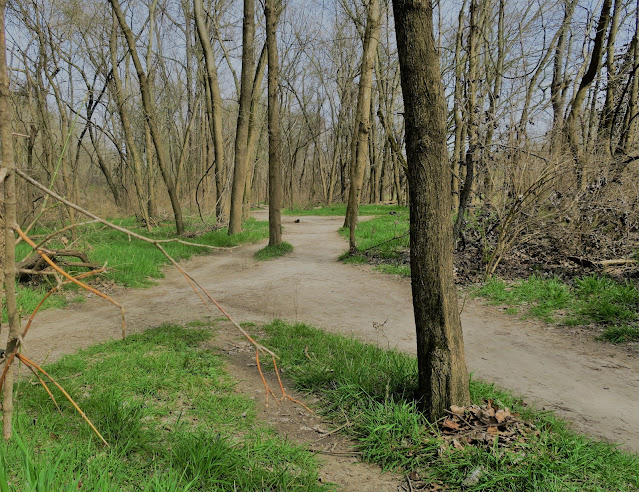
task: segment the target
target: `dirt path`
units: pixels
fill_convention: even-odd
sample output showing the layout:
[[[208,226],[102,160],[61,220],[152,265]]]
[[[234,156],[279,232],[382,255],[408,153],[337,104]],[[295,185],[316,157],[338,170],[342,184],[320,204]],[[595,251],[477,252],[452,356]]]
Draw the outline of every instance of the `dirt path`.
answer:
[[[336,259],[347,247],[336,231],[344,220],[337,217],[309,217],[300,217],[300,223],[294,223],[294,217],[284,217],[285,239],[294,245],[295,251],[288,256],[273,261],[256,263],[251,256],[260,246],[245,247],[211,256],[197,257],[184,264],[239,321],[266,321],[277,317],[292,321],[304,321],[329,331],[353,335],[361,339],[395,347],[406,352],[414,352],[414,328],[409,280],[372,272],[369,266],[343,265]],[[624,349],[568,334],[567,329],[547,327],[505,316],[495,310],[467,300],[462,314],[468,367],[476,376],[507,388],[544,408],[553,410],[572,421],[576,430],[623,444],[625,448],[639,452],[639,359]],[[93,298],[66,310],[46,311],[37,318],[26,341],[26,351],[38,362],[119,335],[119,311],[101,300]],[[178,273],[168,269],[166,278],[153,288],[119,291],[115,296],[126,307],[129,330],[136,331],[167,322],[183,323],[209,314]],[[382,329],[375,328],[385,322]]]

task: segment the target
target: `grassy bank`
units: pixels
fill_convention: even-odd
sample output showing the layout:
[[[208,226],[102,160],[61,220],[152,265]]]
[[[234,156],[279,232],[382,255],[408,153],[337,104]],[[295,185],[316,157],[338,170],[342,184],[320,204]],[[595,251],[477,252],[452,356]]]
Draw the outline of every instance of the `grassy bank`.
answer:
[[[107,264],[108,271],[100,276],[101,280],[128,287],[144,287],[153,285],[155,280],[163,277],[163,269],[169,262],[155,246],[134,239],[130,240],[126,235],[98,224],[92,224],[78,229],[78,241],[73,244],[72,249],[86,251],[92,263]],[[196,237],[182,238],[186,241],[220,247],[228,247],[257,242],[268,237],[268,223],[251,219],[244,223],[242,232],[229,237],[226,228],[206,231],[200,234],[194,230],[190,232]],[[155,227],[151,233],[140,227],[135,218],[113,220],[115,224],[126,227],[133,231],[154,239],[171,239],[175,237],[174,225],[168,223]],[[28,315],[50,287],[47,283],[41,286],[18,287],[18,296],[19,308],[23,315]],[[212,251],[207,248],[197,247],[176,243],[166,243],[163,247],[175,260],[184,260],[198,254],[206,254]],[[67,304],[67,296],[51,296],[44,307],[59,307]],[[16,253],[16,259],[21,260],[32,250],[24,242],[19,244]],[[62,243],[54,241],[47,246],[52,249],[63,248]],[[40,235],[47,235],[51,230],[41,229],[36,232]],[[74,287],[69,287],[73,293]]]
[[[305,325],[291,325],[277,321],[265,327],[268,346],[277,350],[282,359],[280,365],[299,388],[318,396],[327,415],[346,432],[358,440],[363,459],[380,465],[385,468],[413,472],[425,483],[441,485],[444,490],[543,491],[566,490],[635,490],[639,487],[639,461],[636,456],[620,452],[612,446],[580,436],[567,429],[565,423],[546,412],[540,412],[521,404],[521,400],[491,385],[477,381],[471,381],[472,400],[477,404],[490,400],[501,407],[507,407],[535,425],[538,432],[522,437],[518,445],[502,446],[497,438],[486,446],[466,446],[461,449],[444,445],[444,440],[437,430],[417,411],[413,398],[417,376],[416,360],[411,356],[392,351],[387,351],[340,336],[328,334]],[[469,483],[468,478],[475,470],[480,470],[477,483]]]
[[[534,275],[527,279],[509,284],[498,278],[492,278],[474,291],[475,295],[485,297],[493,303],[510,306],[507,312],[526,317],[537,317],[549,322],[557,322],[568,325],[581,325],[596,324],[605,328],[600,338],[616,343],[625,342],[639,342],[639,288],[631,283],[620,283],[606,277],[592,275],[575,279],[574,284],[569,285],[555,278],[544,278]]]
[[[62,396],[53,390],[62,410],[61,416],[44,390],[25,380],[17,386],[14,425],[15,440],[0,443],[0,490],[41,491],[102,490],[182,491],[189,490],[320,490],[315,462],[311,454],[283,440],[257,421],[254,401],[234,391],[236,383],[224,370],[222,359],[201,345],[215,333],[209,328],[188,328],[166,325],[129,338],[92,347],[47,367],[48,372],[58,379],[79,404],[110,444],[109,449],[101,443]]]

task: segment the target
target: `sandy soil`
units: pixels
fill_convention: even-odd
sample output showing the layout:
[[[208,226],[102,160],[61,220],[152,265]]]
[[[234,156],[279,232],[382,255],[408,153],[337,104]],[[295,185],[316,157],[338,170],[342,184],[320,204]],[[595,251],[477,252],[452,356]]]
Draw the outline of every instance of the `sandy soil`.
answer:
[[[295,217],[284,217],[285,239],[295,246],[294,252],[280,259],[257,263],[251,256],[262,244],[192,259],[184,264],[238,321],[266,321],[277,317],[291,321],[304,321],[329,331],[352,335],[413,354],[415,343],[409,280],[374,272],[367,266],[344,265],[336,259],[347,247],[336,231],[344,220],[338,217],[309,217],[294,223]],[[468,367],[476,376],[507,388],[546,409],[551,409],[572,422],[576,430],[621,444],[625,448],[639,453],[639,359],[636,352],[592,340],[581,331],[518,320],[472,300],[465,300],[462,316]],[[58,356],[106,339],[120,337],[119,310],[97,297],[67,309],[42,312],[34,323],[25,344],[26,352],[37,361]],[[114,294],[127,310],[127,321],[130,333],[170,321],[184,323],[210,314],[177,271],[167,270],[166,278],[150,289],[120,290]]]

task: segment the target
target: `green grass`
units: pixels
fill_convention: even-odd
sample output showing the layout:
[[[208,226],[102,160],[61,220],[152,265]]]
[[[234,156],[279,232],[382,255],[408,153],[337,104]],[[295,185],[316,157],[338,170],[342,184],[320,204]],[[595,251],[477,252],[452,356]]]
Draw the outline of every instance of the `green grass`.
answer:
[[[128,287],[146,287],[154,284],[155,280],[163,277],[163,269],[169,262],[166,258],[154,245],[133,239],[129,240],[126,235],[98,224],[93,224],[81,228],[78,233],[79,241],[72,248],[86,251],[91,261],[100,264],[108,263],[106,272],[99,278]],[[242,244],[258,242],[268,237],[268,223],[251,219],[243,224],[243,232],[229,237],[226,229],[211,230],[193,238],[182,238],[186,241],[220,247],[230,247]],[[175,237],[173,225],[168,223],[157,227],[150,233],[138,225],[135,218],[113,220],[115,224],[126,227],[133,231],[154,239],[171,239]],[[38,287],[19,287],[18,304],[21,312],[28,315],[52,284]],[[211,249],[175,243],[167,243],[162,246],[175,260],[186,260],[194,255],[211,253]],[[67,304],[62,296],[54,295],[47,302],[44,307],[60,307]],[[16,257],[19,261],[32,250],[22,241],[16,250]],[[64,247],[54,241],[48,246],[53,249]],[[36,233],[45,235],[51,231],[42,228]],[[186,230],[194,232],[193,226]],[[66,289],[77,289],[74,285]]]
[[[293,251],[293,247],[290,243],[286,242],[281,243],[273,246],[269,245],[259,250],[254,254],[254,258],[259,261],[270,260],[284,255]]]
[[[202,346],[213,334],[211,328],[188,328],[166,325],[128,338],[91,347],[47,367],[47,371],[61,382],[109,442],[109,449],[102,444],[57,390],[52,389],[62,409],[62,415],[57,413],[54,405],[41,387],[26,380],[17,385],[13,440],[0,443],[0,490],[28,491],[105,490],[179,491],[190,490],[320,490],[315,462],[310,453],[277,437],[274,432],[257,421],[254,401],[234,391],[236,383],[226,372],[221,357]]]
[[[409,222],[408,211],[405,209],[395,215],[385,215],[366,221],[359,222],[356,231],[356,242],[358,249],[374,255],[379,258],[390,260],[401,258],[401,252],[409,249]],[[349,237],[349,228],[342,228],[339,233],[345,238]]]
[[[609,278],[592,274],[588,276],[576,279],[572,287],[555,278],[543,278],[533,275],[527,280],[509,284],[496,277],[491,278],[475,291],[475,295],[489,299],[492,303],[518,307],[514,314],[518,314],[523,310],[525,315],[540,318],[550,322],[555,321],[553,317],[557,312],[561,313],[563,322],[570,325],[598,324],[607,328],[600,338],[615,343],[639,341],[639,288],[630,282],[620,283]]]
[[[443,483],[448,490],[519,491],[579,491],[636,490],[639,486],[639,461],[636,456],[617,451],[614,446],[577,435],[551,413],[538,411],[522,404],[521,400],[492,385],[475,380],[471,381],[472,402],[479,404],[489,399],[501,406],[506,406],[537,426],[539,436],[529,435],[518,451],[497,447],[480,448],[471,446],[459,451],[441,447],[442,439],[416,408],[413,397],[416,390],[417,370],[415,358],[395,351],[387,351],[342,336],[332,335],[305,325],[292,325],[277,321],[265,327],[268,337],[264,342],[281,356],[281,366],[299,389],[318,395],[326,415],[358,441],[362,458],[388,469],[417,472],[428,483]],[[462,487],[463,480],[478,467],[482,467],[483,473],[477,485]]]
[[[286,209],[282,212],[286,215],[305,216],[311,215],[326,216],[345,216],[346,212],[346,204],[335,204],[327,207],[322,206],[303,208]],[[405,212],[408,208],[395,205],[382,205],[362,204],[359,208],[359,215],[383,215],[388,214],[391,212],[401,213]]]

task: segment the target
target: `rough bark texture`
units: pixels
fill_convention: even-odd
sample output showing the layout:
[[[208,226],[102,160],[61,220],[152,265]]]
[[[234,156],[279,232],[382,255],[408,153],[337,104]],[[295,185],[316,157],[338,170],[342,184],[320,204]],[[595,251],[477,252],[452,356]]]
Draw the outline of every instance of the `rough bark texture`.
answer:
[[[432,420],[440,418],[451,404],[464,405],[469,403],[469,382],[465,361],[462,330],[453,278],[452,253],[453,245],[450,215],[451,203],[450,173],[446,145],[446,110],[438,56],[435,46],[432,19],[433,10],[430,0],[393,0],[405,112],[410,211],[411,277],[417,336],[417,349],[419,380],[419,397],[428,418]]]
[[[276,4],[276,0],[266,0],[265,7],[267,45],[268,53],[268,118],[269,142],[269,245],[277,245],[282,242],[281,231],[281,213],[282,195],[281,168],[281,141],[279,99],[279,60],[277,48],[276,26],[278,17]]]
[[[1,151],[0,176],[5,175],[3,200],[4,206],[5,220],[3,233],[5,247],[4,258],[4,273],[5,303],[8,315],[9,329],[8,341],[5,349],[7,353],[11,353],[17,345],[20,334],[20,329],[16,303],[15,278],[15,234],[13,228],[16,223],[16,198],[15,167],[13,151],[12,130],[11,99],[6,58],[5,19],[6,0],[0,0],[0,127]],[[2,406],[3,410],[3,434],[5,439],[9,439],[12,434],[13,390],[13,368],[6,373]]]
[[[237,125],[235,147],[235,159],[231,199],[231,205],[229,227],[229,234],[235,234],[241,232],[243,201],[247,171],[248,139],[251,101],[252,95],[254,64],[254,55],[253,51],[255,30],[255,0],[244,0],[243,39],[241,81],[241,87],[239,97],[239,111]]]

